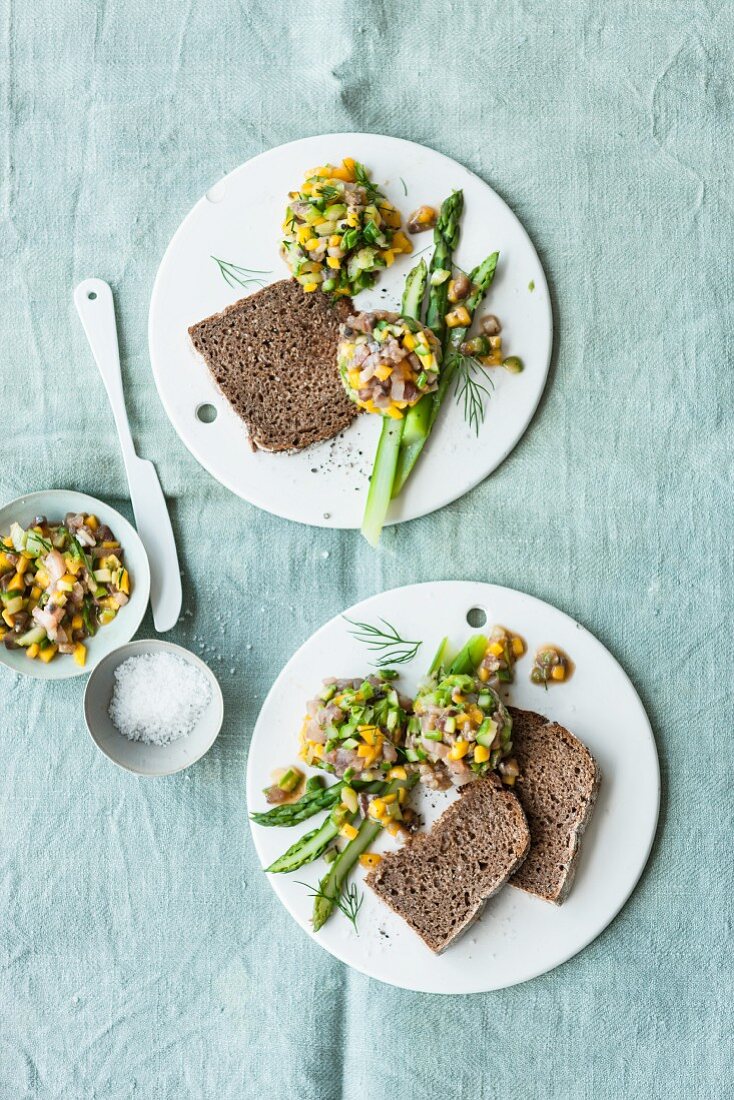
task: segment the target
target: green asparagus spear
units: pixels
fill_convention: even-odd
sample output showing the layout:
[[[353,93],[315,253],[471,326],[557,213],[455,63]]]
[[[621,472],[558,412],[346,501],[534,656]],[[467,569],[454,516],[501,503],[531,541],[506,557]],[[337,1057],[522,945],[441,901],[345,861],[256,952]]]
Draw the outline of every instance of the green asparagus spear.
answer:
[[[382,420],[381,432],[372,472],[361,530],[362,535],[375,548],[378,544],[390,502],[401,443],[404,421],[385,416]]]
[[[471,324],[466,326],[458,326],[449,330],[444,345],[444,363],[440,378],[438,391],[431,395],[433,403],[429,429],[433,426],[442,402],[453,379],[460,350]],[[499,256],[499,252],[494,252],[472,271],[470,277],[472,291],[463,304],[467,310],[472,320],[475,312],[483,300],[494,278]]]
[[[426,323],[442,343],[445,331],[445,317],[448,310],[448,283],[452,271],[453,253],[458,243],[461,216],[463,211],[463,192],[459,190],[454,192],[443,202],[434,231],[434,249],[430,266],[430,272],[432,276],[446,273],[441,282],[431,280],[426,317]]]
[[[413,320],[420,321],[421,311],[427,283],[428,274],[425,262],[422,258],[419,263],[411,270],[406,279],[401,307],[401,316]]]
[[[463,210],[463,191],[455,191],[443,202],[434,232],[434,249],[430,266],[431,283],[425,321],[442,344],[446,330],[445,318],[448,308],[448,285],[452,269],[453,252],[458,243],[460,221]],[[392,487],[393,499],[397,496],[423,447],[432,423],[433,395],[426,395],[408,411],[404,421],[403,435]]]
[[[356,837],[349,842],[334,862],[320,884],[319,893],[315,896],[312,917],[314,931],[318,931],[333,912],[336,901],[343,889],[349,874],[359,858],[379,836],[382,826],[379,822],[366,818],[362,822]]]
[[[339,801],[341,789],[347,784],[341,781],[331,786],[308,790],[296,802],[280,804],[265,812],[251,814],[251,819],[261,826],[268,826],[288,827],[298,824],[324,809],[330,809]],[[366,781],[354,781],[349,784],[354,790],[361,790],[372,785]]]
[[[306,834],[302,837],[268,867],[264,870],[271,873],[283,873],[295,870],[319,857],[325,850],[330,842],[335,839],[341,826],[335,822],[330,814],[320,827]]]
[[[289,827],[299,823],[324,809],[330,809],[338,802],[343,783],[339,782],[331,786],[305,793],[297,801],[274,806],[271,810],[265,812],[251,813],[251,819],[260,825]]]
[[[469,327],[459,326],[449,330],[444,343],[443,363],[438,390],[424,397],[410,410],[406,419],[402,442],[393,484],[393,497],[397,496],[404,486],[429,436],[443,401],[454,378],[460,347],[466,336]],[[473,288],[464,305],[472,318],[493,280],[499,254],[495,252],[485,259],[470,275]]]
[[[318,931],[323,925],[332,913],[336,902],[343,890],[350,872],[356,863],[360,855],[364,853],[377,838],[382,828],[381,824],[366,817],[362,822],[356,837],[350,841],[331,865],[326,875],[319,884],[318,892],[315,897],[312,917],[314,931]],[[402,787],[412,787],[417,780],[417,775],[411,775],[408,780],[394,780],[389,784],[385,793],[391,793]]]
[[[372,472],[362,527],[362,534],[372,546],[377,546],[390,502],[393,484],[405,419],[395,419],[385,416],[382,420],[381,432]],[[412,269],[406,280],[401,309],[402,316],[410,319],[419,320],[427,282],[427,269],[423,259]]]
[[[340,828],[345,822],[353,820],[355,815],[347,812],[345,808],[335,805],[322,825],[301,837],[265,870],[272,873],[283,873],[292,871],[316,859],[324,852],[328,845],[338,834]],[[386,793],[387,784],[383,781],[353,783],[349,785],[354,789],[360,789],[372,794]],[[345,784],[337,784],[340,790]],[[332,792],[336,787],[329,788]]]

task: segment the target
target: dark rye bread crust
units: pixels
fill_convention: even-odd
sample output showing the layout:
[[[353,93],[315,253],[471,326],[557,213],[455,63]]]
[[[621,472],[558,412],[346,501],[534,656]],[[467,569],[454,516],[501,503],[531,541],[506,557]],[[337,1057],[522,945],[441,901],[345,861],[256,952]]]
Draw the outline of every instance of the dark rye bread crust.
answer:
[[[580,839],[593,811],[601,779],[600,769],[586,746],[562,726],[536,713],[509,707],[513,722],[512,734],[513,754],[518,760],[520,771],[514,790],[524,809],[530,829],[531,845],[527,859],[511,878],[511,884],[559,906],[568,895],[575,875],[580,848]]]
[[[459,798],[449,806],[428,832],[416,834],[397,851],[388,853],[365,881],[385,903],[403,918],[435,954],[440,953],[462,933],[480,914],[486,901],[501,888],[525,857],[530,841],[528,826],[518,800],[493,774],[461,787]]]
[[[296,451],[334,436],[351,423],[359,411],[345,393],[337,367],[338,328],[354,309],[350,298],[342,298],[333,304],[322,292],[306,293],[294,279],[276,282],[188,328],[194,348],[202,355],[219,388],[239,416],[245,421],[253,447],[269,451]]]

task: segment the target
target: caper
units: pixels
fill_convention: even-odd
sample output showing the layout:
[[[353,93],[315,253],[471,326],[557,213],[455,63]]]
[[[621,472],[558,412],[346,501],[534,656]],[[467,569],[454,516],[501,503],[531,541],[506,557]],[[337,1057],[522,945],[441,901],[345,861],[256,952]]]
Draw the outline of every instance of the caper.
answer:
[[[510,373],[517,374],[521,373],[524,369],[524,365],[522,359],[516,356],[509,356],[503,360],[502,366],[510,372]]]

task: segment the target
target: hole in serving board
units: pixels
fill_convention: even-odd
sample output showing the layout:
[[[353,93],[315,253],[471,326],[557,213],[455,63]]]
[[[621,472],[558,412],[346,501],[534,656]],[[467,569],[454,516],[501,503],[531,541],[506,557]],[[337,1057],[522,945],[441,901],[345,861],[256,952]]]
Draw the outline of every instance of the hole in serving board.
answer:
[[[480,628],[486,624],[487,620],[487,615],[484,609],[480,607],[471,607],[467,613],[466,618],[468,624],[473,628]]]
[[[199,421],[206,424],[213,423],[217,418],[218,413],[216,407],[208,403],[200,404],[196,409],[196,415]]]
[[[96,300],[97,296],[97,292],[91,291],[88,294],[88,299],[91,300]]]

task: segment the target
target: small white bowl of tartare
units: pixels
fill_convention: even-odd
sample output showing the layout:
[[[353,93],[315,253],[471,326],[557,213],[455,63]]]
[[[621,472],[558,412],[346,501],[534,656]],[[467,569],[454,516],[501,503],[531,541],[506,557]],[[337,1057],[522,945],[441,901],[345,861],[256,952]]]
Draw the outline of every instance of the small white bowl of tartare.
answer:
[[[88,673],[100,660],[135,636],[149,601],[150,569],[144,546],[134,527],[116,509],[86,494],[64,490],[48,490],[25,495],[0,508],[0,663],[14,672],[52,681]]]

